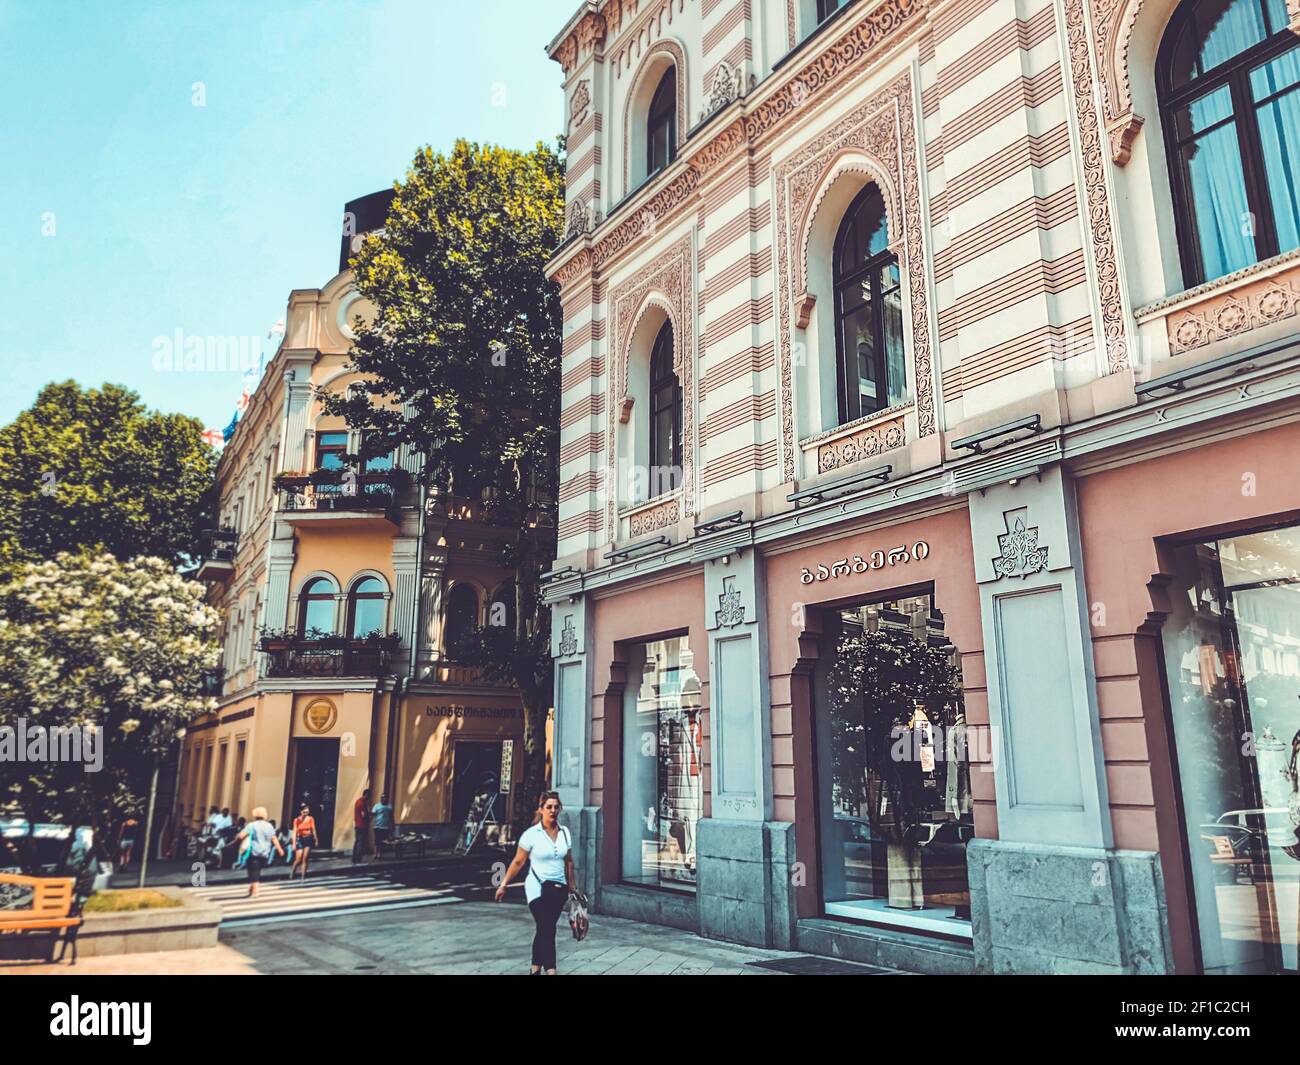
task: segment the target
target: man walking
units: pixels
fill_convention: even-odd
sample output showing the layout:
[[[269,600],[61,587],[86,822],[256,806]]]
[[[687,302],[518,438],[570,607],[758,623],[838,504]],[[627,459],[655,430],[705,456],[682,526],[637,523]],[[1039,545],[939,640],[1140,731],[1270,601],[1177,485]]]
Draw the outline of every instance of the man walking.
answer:
[[[352,862],[355,865],[360,863],[366,854],[367,840],[366,838],[371,816],[371,793],[368,787],[354,805],[354,823],[355,835]]]

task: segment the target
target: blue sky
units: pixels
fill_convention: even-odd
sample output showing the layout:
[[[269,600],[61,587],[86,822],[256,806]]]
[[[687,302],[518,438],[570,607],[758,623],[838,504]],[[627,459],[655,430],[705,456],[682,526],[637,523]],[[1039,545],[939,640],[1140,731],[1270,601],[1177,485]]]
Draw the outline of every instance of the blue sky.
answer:
[[[122,383],[138,391],[149,406],[191,414],[218,429],[229,421],[241,388],[238,373],[159,373],[153,365],[157,337],[258,337],[268,354],[278,342],[266,335],[282,316],[290,289],[321,287],[336,271],[344,202],[392,184],[422,144],[445,149],[459,136],[517,147],[553,139],[562,127],[562,72],[543,50],[580,4],[568,0],[0,0],[0,189],[5,207],[0,275],[6,313],[0,340],[0,424],[9,422],[49,380]]]

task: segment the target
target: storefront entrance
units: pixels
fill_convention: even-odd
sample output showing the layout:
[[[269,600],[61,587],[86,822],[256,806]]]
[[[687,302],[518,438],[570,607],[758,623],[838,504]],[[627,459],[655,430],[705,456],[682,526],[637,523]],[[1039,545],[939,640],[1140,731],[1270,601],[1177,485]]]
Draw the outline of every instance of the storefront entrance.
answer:
[[[294,782],[291,808],[288,812],[290,821],[295,816],[303,803],[310,807],[317,826],[319,847],[332,848],[333,838],[340,740],[327,738],[295,739]]]
[[[1300,921],[1300,785],[1297,768],[1300,751],[1300,528],[1294,527],[1177,545],[1172,551],[1175,582],[1169,589],[1170,611],[1163,630],[1168,687],[1203,966],[1207,973],[1297,972],[1297,938]]]
[[[957,651],[945,635],[943,620],[929,593],[922,593],[826,611],[816,684],[817,799],[823,902],[825,914],[964,938],[970,935],[970,899],[965,846],[974,834],[966,726]]]
[[[453,746],[452,822],[458,828],[463,824],[476,797],[482,795],[490,798],[499,792],[502,755],[502,742],[458,741]],[[504,797],[497,799],[494,812],[498,820],[506,820]]]

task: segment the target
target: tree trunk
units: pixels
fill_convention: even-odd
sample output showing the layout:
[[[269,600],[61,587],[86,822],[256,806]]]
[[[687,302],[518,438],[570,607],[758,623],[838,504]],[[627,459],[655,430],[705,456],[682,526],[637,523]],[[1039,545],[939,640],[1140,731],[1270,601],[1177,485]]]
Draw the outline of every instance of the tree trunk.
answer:
[[[523,784],[514,806],[514,826],[516,840],[534,821],[539,797],[549,786],[546,771],[546,723],[549,701],[536,689],[521,689],[521,696],[524,706],[524,763]]]

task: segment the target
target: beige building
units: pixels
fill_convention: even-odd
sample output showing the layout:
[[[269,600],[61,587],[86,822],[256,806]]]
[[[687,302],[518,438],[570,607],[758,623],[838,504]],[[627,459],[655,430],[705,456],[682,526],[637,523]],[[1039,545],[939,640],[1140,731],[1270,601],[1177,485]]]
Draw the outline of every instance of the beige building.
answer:
[[[300,803],[312,805],[324,847],[347,848],[353,843],[353,805],[365,788],[390,795],[398,825],[450,839],[478,792],[496,792],[496,812],[507,821],[522,768],[523,708],[515,690],[484,683],[473,669],[457,664],[446,649],[457,628],[484,623],[493,602],[514,602],[508,576],[497,563],[498,532],[478,521],[479,504],[418,487],[418,459],[403,448],[358,466],[361,435],[324,411],[323,396],[343,394],[358,379],[347,367],[353,321],[368,312],[353,283],[345,237],[340,272],[320,289],[295,290],[289,296],[284,336],[223,453],[218,468],[220,520],[199,573],[226,619],[218,710],[192,722],[183,741],[178,801],[180,821],[193,827],[213,804],[243,816],[264,805],[276,821],[292,820]],[[392,193],[381,193],[347,205],[359,232],[380,227]]]

